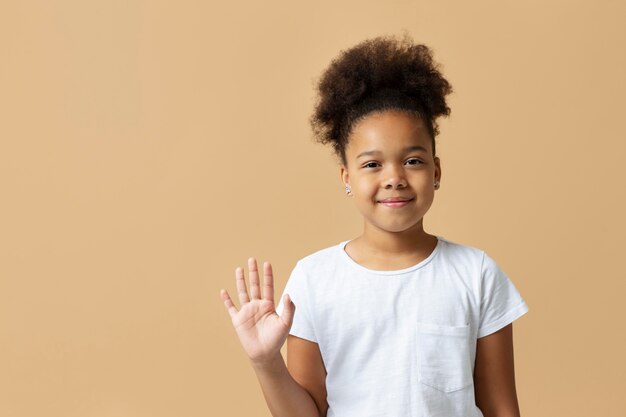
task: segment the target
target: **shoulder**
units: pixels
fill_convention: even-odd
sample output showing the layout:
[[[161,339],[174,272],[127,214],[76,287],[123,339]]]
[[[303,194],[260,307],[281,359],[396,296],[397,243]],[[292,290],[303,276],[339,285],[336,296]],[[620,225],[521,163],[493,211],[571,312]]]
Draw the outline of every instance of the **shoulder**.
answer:
[[[478,280],[481,287],[487,285],[488,282],[495,282],[508,279],[508,277],[501,268],[500,266],[486,251],[476,247],[455,242],[440,238],[443,240],[442,261],[450,265],[455,269],[476,278]]]
[[[310,270],[315,270],[317,271],[322,270],[336,266],[341,257],[341,252],[346,241],[342,241],[333,245],[318,250],[298,260],[295,266],[303,272]]]
[[[291,287],[295,286],[306,287],[308,292],[314,287],[320,286],[320,280],[324,277],[330,277],[334,275],[340,261],[342,246],[345,242],[341,242],[334,245],[320,249],[301,258],[297,261],[291,272],[287,285]]]
[[[329,295],[327,290],[328,286],[332,284],[337,275],[336,271],[341,260],[340,258],[343,242],[331,246],[320,249],[301,258],[297,261],[285,285],[285,292],[288,292],[295,304],[306,309],[308,305],[314,305],[316,300],[323,299],[329,299]]]
[[[486,256],[485,251],[479,248],[449,240],[440,236],[439,237],[441,247],[442,257],[445,262],[452,263],[456,265],[466,265],[473,268],[481,268]]]
[[[469,287],[472,289],[478,299],[482,299],[482,295],[486,289],[493,287],[500,281],[502,281],[506,276],[495,261],[482,249],[472,246],[442,239],[442,248],[439,258],[439,265],[440,269],[448,272],[452,275],[457,276]]]

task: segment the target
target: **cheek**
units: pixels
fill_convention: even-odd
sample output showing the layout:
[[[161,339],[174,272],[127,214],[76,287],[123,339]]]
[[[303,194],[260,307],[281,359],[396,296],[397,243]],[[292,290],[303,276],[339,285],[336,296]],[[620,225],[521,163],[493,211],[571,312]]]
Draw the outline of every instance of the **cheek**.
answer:
[[[433,170],[431,171],[425,172],[421,175],[417,176],[415,179],[415,185],[419,186],[421,188],[428,188],[428,187],[433,185],[435,180],[435,171]]]
[[[366,197],[370,197],[375,196],[377,192],[377,188],[376,185],[369,182],[359,182],[356,188],[359,192],[361,196]]]

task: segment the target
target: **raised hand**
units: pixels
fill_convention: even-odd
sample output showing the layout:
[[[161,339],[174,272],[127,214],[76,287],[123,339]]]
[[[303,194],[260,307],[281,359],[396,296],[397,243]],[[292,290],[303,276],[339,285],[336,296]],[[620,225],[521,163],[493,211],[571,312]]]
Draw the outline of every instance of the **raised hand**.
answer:
[[[222,301],[231,317],[233,325],[244,349],[252,362],[260,364],[270,361],[280,354],[280,350],[286,339],[292,324],[295,311],[295,306],[287,294],[285,295],[283,315],[279,316],[275,311],[273,276],[271,264],[266,261],[263,266],[264,283],[261,295],[260,280],[256,260],[251,257],[248,261],[250,288],[250,294],[248,294],[243,270],[240,266],[235,269],[236,286],[241,306],[239,311],[235,306],[227,291],[222,289],[220,293]]]

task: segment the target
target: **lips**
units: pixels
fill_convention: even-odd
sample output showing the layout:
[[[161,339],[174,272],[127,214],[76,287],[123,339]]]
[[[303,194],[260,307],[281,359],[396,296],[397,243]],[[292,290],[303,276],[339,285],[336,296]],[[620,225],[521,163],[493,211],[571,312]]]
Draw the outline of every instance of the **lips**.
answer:
[[[385,203],[404,202],[406,202],[411,200],[414,198],[400,197],[392,197],[382,200],[381,200],[378,202]]]
[[[407,206],[413,199],[399,198],[390,198],[388,199],[383,200],[379,203],[384,206],[392,208],[399,208]]]

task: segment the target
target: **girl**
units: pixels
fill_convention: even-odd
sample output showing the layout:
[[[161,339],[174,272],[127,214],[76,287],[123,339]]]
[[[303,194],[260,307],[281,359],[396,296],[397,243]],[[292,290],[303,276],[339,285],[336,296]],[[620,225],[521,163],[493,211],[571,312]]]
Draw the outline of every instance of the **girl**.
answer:
[[[319,97],[311,123],[320,142],[332,144],[340,163],[340,173],[347,193],[364,219],[362,235],[304,257],[295,265],[276,310],[271,263],[264,262],[262,288],[255,258],[248,259],[249,293],[242,268],[234,270],[241,309],[237,309],[225,289],[220,294],[244,349],[250,359],[273,417],[519,417],[514,376],[512,322],[529,309],[510,279],[485,252],[425,232],[422,222],[441,183],[441,166],[435,150],[436,118],[451,113],[444,99],[452,90],[426,46],[414,44],[406,34],[401,40],[386,36],[367,40],[344,52],[328,66],[319,83]],[[279,352],[287,339],[287,366]]]

